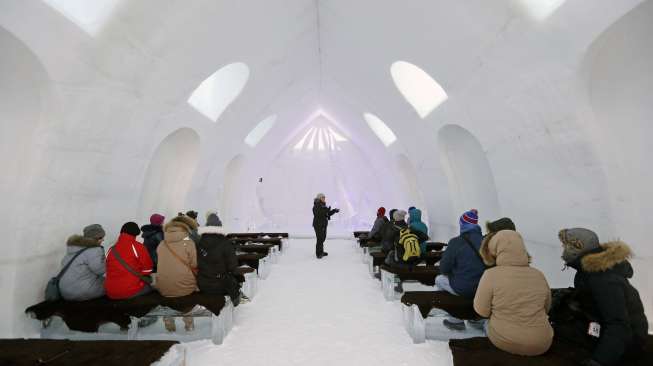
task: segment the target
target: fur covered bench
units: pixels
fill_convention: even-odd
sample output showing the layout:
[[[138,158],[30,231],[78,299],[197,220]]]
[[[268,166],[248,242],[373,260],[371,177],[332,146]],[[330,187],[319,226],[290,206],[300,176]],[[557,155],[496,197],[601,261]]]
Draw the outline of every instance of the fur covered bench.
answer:
[[[252,253],[242,253],[237,255],[239,267],[245,265],[250,267],[256,270],[258,274],[261,279],[266,279],[269,274],[270,270],[269,258],[266,254]]]
[[[506,365],[515,366],[575,366],[590,356],[590,352],[576,345],[554,338],[554,342],[548,352],[541,356],[531,357],[518,356],[499,350],[486,338],[471,338],[467,339],[453,339],[449,341],[449,346],[452,352],[454,366],[474,366],[478,365],[489,366],[502,366]],[[639,358],[624,360],[619,366],[636,366],[653,365],[653,336],[649,336],[649,342],[643,354]]]
[[[354,231],[353,234],[355,238],[358,238],[362,236],[366,236],[369,235],[369,231]]]
[[[281,238],[285,238],[285,239],[289,238],[289,234],[287,233],[266,233],[260,232],[262,233],[231,233],[227,234],[228,239],[229,238]]]
[[[149,365],[158,361],[157,366],[177,366],[186,365],[185,353],[172,351],[167,355],[168,351],[179,343],[174,341],[84,341],[33,339],[1,339],[0,344],[0,365],[23,366],[43,365],[56,366],[81,366],[96,365],[115,366],[138,365]]]
[[[150,335],[152,329],[139,333],[139,320],[143,318],[176,317],[190,316],[210,319],[209,331],[210,337],[215,344],[220,344],[232,328],[234,306],[228,297],[197,292],[187,296],[172,298],[164,297],[156,291],[149,294],[126,300],[112,300],[105,297],[87,301],[66,301],[42,302],[28,308],[24,311],[33,318],[41,321],[41,338],[52,339],[75,339],[79,340],[96,339],[121,339],[134,340],[167,337],[165,331]],[[201,332],[194,332],[193,338],[197,339]],[[112,323],[119,326],[119,328],[108,326]],[[122,329],[127,329],[126,333]]]
[[[283,248],[283,240],[279,238],[233,238],[231,241],[238,245],[259,244],[270,244],[276,246],[279,252],[281,252]]]

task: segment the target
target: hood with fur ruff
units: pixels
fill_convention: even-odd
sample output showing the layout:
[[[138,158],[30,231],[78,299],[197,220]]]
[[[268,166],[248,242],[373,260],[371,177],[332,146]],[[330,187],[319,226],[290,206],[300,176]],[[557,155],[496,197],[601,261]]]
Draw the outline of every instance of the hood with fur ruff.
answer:
[[[609,270],[626,261],[632,256],[632,252],[629,246],[625,243],[621,241],[613,241],[601,245],[601,251],[599,252],[586,254],[580,259],[580,263],[584,271],[589,272],[603,272]]]
[[[99,247],[102,245],[95,239],[91,238],[87,238],[80,235],[72,235],[72,236],[68,238],[66,245],[68,246],[87,247]]]

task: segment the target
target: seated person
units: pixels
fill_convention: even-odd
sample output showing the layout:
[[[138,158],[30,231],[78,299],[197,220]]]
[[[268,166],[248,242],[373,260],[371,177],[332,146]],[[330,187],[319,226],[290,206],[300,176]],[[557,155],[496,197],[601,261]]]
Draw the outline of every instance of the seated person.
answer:
[[[426,243],[428,240],[428,229],[426,225],[422,221],[422,212],[418,209],[413,207],[408,211],[409,218],[408,225],[412,232],[416,233],[418,232],[422,234],[420,240],[420,251],[422,255],[426,254]]]
[[[393,219],[394,214],[398,209],[391,209],[389,213],[389,220],[384,223],[380,231],[382,252],[386,255],[392,251],[394,247],[395,234],[396,234],[394,218]]]
[[[386,258],[386,264],[397,267],[409,268],[418,263],[420,259],[420,254],[419,241],[425,240],[425,234],[419,231],[414,231],[409,228],[405,220],[406,211],[398,210],[393,213],[394,224],[391,239],[395,245],[393,249]]]
[[[545,277],[540,271],[529,266],[530,260],[521,235],[515,231],[502,230],[483,241],[480,252],[485,263],[489,268],[482,274],[474,300],[474,309],[481,316],[489,319],[486,329],[489,339],[497,348],[510,353],[525,356],[534,356],[543,354],[550,348],[554,334],[547,315],[551,304],[551,292]]]
[[[104,276],[106,271],[104,250],[101,245],[105,236],[105,232],[101,225],[97,224],[87,226],[83,230],[83,236],[77,235],[71,236],[67,241],[67,251],[61,263],[63,269],[72,259],[73,261],[61,278],[59,284],[59,289],[63,299],[71,301],[83,301],[98,298],[105,295],[104,282]]]
[[[470,299],[474,298],[479,281],[485,269],[485,265],[479,254],[482,238],[481,228],[478,224],[478,211],[473,209],[464,213],[459,219],[460,235],[451,239],[439,263],[440,273],[435,280],[436,286],[443,291]],[[451,317],[444,320],[443,324],[451,330],[462,330],[466,329],[464,321],[456,318]]]
[[[163,225],[165,218],[163,215],[157,214],[156,213],[150,216],[150,225],[143,225],[141,228],[143,243],[147,249],[151,259],[153,263],[153,272],[157,272],[157,267],[158,259],[156,250],[161,241],[163,241],[164,236],[163,231]]]
[[[164,228],[164,239],[157,249],[157,255],[159,259],[156,288],[164,297],[179,297],[189,295],[197,290],[196,274],[197,270],[197,259],[195,243],[190,238],[191,231],[197,228],[194,220],[187,216],[179,216],[172,219]],[[174,332],[176,328],[173,317],[163,317],[164,323],[167,331]],[[184,317],[185,329],[190,332],[194,327],[193,317]]]
[[[377,212],[377,216],[374,223],[372,228],[369,233],[367,237],[376,241],[381,241],[382,235],[382,229],[385,223],[389,222],[388,218],[385,215],[386,210],[384,207],[380,207]]]
[[[186,212],[185,216],[186,216],[195,221],[195,229],[192,230],[190,234],[191,239],[197,244],[199,241],[200,237],[198,233],[197,232],[197,227],[199,226],[199,222],[197,221],[198,215],[199,214],[195,211],[191,210]],[[183,216],[185,215],[180,215]]]
[[[214,213],[209,213],[205,227],[199,228],[198,232],[201,236],[197,249],[198,255],[198,274],[197,281],[200,292],[225,296],[229,295],[236,306],[240,300],[239,284],[233,274],[238,266],[238,262],[233,243],[225,235],[219,217]]]
[[[144,245],[137,241],[136,238],[140,233],[139,226],[133,222],[128,222],[122,226],[118,239],[115,245],[108,250],[106,261],[106,274],[105,287],[106,293],[109,298],[118,300],[123,299],[129,299],[152,292],[151,282],[152,264],[151,259]]]
[[[590,359],[585,361],[583,365],[600,366],[618,365],[623,357],[637,355],[645,344],[648,332],[648,323],[638,291],[628,282],[633,275],[633,269],[628,260],[632,253],[627,244],[617,241],[601,244],[595,232],[584,228],[562,229],[558,234],[563,246],[563,259],[566,265],[575,269],[574,286],[579,293],[590,293],[593,302],[592,307],[598,314],[591,314],[599,320],[600,328],[599,337]]]

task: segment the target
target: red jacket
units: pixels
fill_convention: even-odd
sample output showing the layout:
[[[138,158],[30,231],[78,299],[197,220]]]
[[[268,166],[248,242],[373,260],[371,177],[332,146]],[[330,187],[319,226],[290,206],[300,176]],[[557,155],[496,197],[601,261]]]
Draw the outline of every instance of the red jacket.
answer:
[[[112,299],[126,299],[132,297],[142,290],[146,283],[125,269],[112,253],[113,250],[117,250],[121,258],[135,271],[147,275],[151,275],[153,265],[152,261],[145,246],[141,243],[137,241],[135,237],[125,233],[121,233],[116,244],[107,252],[105,288],[108,297]]]

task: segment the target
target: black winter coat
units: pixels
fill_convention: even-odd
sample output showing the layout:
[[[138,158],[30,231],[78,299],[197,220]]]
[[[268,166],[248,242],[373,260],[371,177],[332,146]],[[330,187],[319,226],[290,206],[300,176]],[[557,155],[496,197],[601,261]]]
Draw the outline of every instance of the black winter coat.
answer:
[[[197,254],[198,272],[197,279],[198,287],[201,292],[212,294],[228,295],[224,276],[235,271],[238,266],[238,262],[233,243],[222,232],[220,227],[203,227],[199,229],[201,237],[197,246]]]
[[[631,254],[630,250],[626,244],[619,242],[613,242],[585,255],[570,266],[577,270],[574,280],[575,288],[581,293],[587,293],[593,301],[592,308],[587,310],[596,312],[593,316],[598,319],[601,326],[601,333],[597,344],[593,351],[592,359],[604,366],[617,365],[627,351],[640,348],[645,344],[648,331],[648,323],[638,291],[631,285],[628,279],[633,277],[633,269],[627,259]]]
[[[160,243],[164,238],[163,227],[159,225],[153,225],[149,224],[141,227],[143,242],[144,245],[147,249],[151,259],[153,263],[153,271],[156,272],[157,264],[158,263],[157,248]]]
[[[337,212],[337,209],[331,209],[331,207],[327,207],[321,200],[315,198],[313,209],[313,227],[317,229],[325,229],[327,226],[331,216]]]

